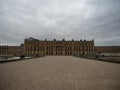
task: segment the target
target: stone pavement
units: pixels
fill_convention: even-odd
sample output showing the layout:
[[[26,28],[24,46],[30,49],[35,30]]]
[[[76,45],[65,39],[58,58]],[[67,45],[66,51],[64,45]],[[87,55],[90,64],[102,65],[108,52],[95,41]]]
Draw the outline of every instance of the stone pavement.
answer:
[[[45,57],[27,60],[12,62],[8,63],[4,63],[0,64],[0,90],[120,90],[120,64],[112,63],[107,62],[97,61],[86,59],[78,58],[70,56],[47,56]]]

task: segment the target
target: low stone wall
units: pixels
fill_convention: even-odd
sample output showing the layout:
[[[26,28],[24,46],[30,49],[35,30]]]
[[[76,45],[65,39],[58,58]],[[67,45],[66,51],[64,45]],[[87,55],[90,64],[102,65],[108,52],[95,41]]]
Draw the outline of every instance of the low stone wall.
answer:
[[[93,60],[104,61],[108,62],[119,63],[120,65],[120,56],[99,56],[95,55],[97,56],[93,55],[94,56],[90,55],[92,56],[88,55],[89,56],[85,55],[83,56],[75,56],[81,58],[85,58]]]
[[[120,53],[102,53],[98,55],[110,56],[120,56]]]

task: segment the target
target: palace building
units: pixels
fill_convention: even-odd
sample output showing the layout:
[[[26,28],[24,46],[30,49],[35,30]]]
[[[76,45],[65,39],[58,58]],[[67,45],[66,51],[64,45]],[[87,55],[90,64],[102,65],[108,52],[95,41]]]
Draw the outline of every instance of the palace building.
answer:
[[[19,56],[21,53],[21,47],[19,46],[12,46],[4,45],[0,45],[0,56],[5,56],[3,55],[8,56],[6,55]]]
[[[95,53],[99,55],[112,56],[120,56],[120,46],[95,46]]]
[[[120,46],[94,46],[94,40],[65,40],[66,39],[60,40],[55,40],[57,39],[51,40],[46,40],[48,39],[43,40],[39,40],[31,37],[32,38],[28,38],[24,40],[24,43],[19,46],[12,46],[4,45],[0,45],[0,56],[8,55],[15,56],[25,55],[26,56],[35,56],[52,55],[81,55],[79,56],[86,55],[93,55],[97,54],[97,55],[114,56],[120,56]]]
[[[80,55],[93,54],[94,52],[94,40],[89,41],[83,40],[76,41],[72,40],[71,41],[67,41],[64,39],[60,41],[59,41],[55,39],[51,41],[46,39],[47,40],[40,40],[32,38],[27,38],[29,39],[25,39],[23,46],[24,47],[23,51],[24,55],[28,56],[37,55]]]

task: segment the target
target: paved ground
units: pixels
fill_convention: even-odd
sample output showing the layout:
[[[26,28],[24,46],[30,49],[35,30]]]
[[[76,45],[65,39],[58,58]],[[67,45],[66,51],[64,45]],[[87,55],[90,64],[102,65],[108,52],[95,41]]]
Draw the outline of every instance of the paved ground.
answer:
[[[0,64],[0,90],[120,90],[120,64],[111,63],[105,62],[97,61],[86,59],[77,58],[70,56],[46,56],[48,57],[37,58],[37,59],[21,61],[6,63]]]

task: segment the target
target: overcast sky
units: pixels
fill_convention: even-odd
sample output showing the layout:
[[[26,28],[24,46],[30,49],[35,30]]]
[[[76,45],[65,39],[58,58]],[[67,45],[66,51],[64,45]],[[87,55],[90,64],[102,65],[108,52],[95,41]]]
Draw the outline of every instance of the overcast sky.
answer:
[[[43,39],[47,39],[51,40],[55,38],[60,40],[64,38],[68,40],[73,39],[79,40],[82,39],[92,40],[93,38],[95,41],[95,45],[120,45],[120,0],[0,0],[0,44],[5,45],[5,44],[12,45],[19,45],[24,42],[24,39],[29,37],[33,37],[41,40]]]

